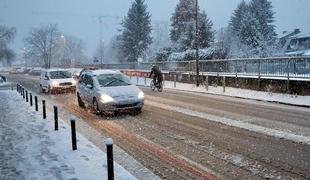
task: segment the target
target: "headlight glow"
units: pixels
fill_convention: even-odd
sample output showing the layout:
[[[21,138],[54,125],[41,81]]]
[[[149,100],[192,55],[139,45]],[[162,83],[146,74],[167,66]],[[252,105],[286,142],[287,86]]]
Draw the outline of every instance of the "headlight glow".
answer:
[[[144,99],[144,94],[141,90],[138,95],[138,99]]]
[[[114,100],[111,96],[104,94],[102,95],[101,96],[101,102],[103,103],[107,103],[114,102]]]
[[[58,82],[54,81],[52,81],[52,86],[58,86],[60,84]]]

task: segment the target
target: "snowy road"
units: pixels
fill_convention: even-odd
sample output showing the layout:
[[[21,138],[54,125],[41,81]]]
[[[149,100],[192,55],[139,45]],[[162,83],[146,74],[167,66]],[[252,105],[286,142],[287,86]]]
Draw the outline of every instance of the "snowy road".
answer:
[[[309,144],[310,134],[310,109],[304,108],[249,100],[211,95],[170,90],[166,90],[162,93],[152,92],[147,88],[143,88],[146,95],[146,101],[142,114],[135,116],[125,114],[115,117],[98,117],[87,111],[79,108],[74,94],[50,95],[42,95],[51,103],[59,104],[67,111],[83,119],[84,123],[78,130],[90,138],[89,127],[94,129],[98,132],[112,136],[120,147],[156,174],[163,178],[176,179],[182,179],[197,178],[207,174],[207,172],[224,179],[230,179],[234,178],[241,179],[249,178],[253,179],[294,177],[300,179],[310,179],[310,148]],[[18,81],[26,87],[38,93],[38,79],[26,76],[10,76],[9,80]],[[91,137],[94,143],[101,140]]]

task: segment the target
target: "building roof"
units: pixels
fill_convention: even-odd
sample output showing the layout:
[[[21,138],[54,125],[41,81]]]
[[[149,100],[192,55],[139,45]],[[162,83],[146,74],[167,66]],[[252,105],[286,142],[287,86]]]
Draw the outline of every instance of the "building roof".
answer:
[[[308,38],[310,37],[310,32],[306,33],[300,33],[292,36],[291,39],[295,39]]]

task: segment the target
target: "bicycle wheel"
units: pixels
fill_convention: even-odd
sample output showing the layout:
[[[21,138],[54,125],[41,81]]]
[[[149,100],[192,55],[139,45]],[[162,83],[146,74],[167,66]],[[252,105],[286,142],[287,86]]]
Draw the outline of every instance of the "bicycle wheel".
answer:
[[[163,86],[162,82],[160,82],[157,88],[159,92],[162,92],[163,90]]]
[[[156,87],[155,87],[153,79],[150,83],[150,88],[154,91]]]

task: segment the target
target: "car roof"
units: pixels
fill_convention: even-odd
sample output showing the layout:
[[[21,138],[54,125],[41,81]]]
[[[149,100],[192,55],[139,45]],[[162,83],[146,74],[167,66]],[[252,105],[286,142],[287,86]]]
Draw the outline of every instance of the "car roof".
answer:
[[[69,70],[57,68],[52,68],[54,69],[44,69],[43,71],[49,72],[60,71],[69,71]]]
[[[108,74],[120,74],[122,73],[118,70],[113,70],[102,69],[98,70],[88,70],[82,73],[84,74],[93,75]]]

